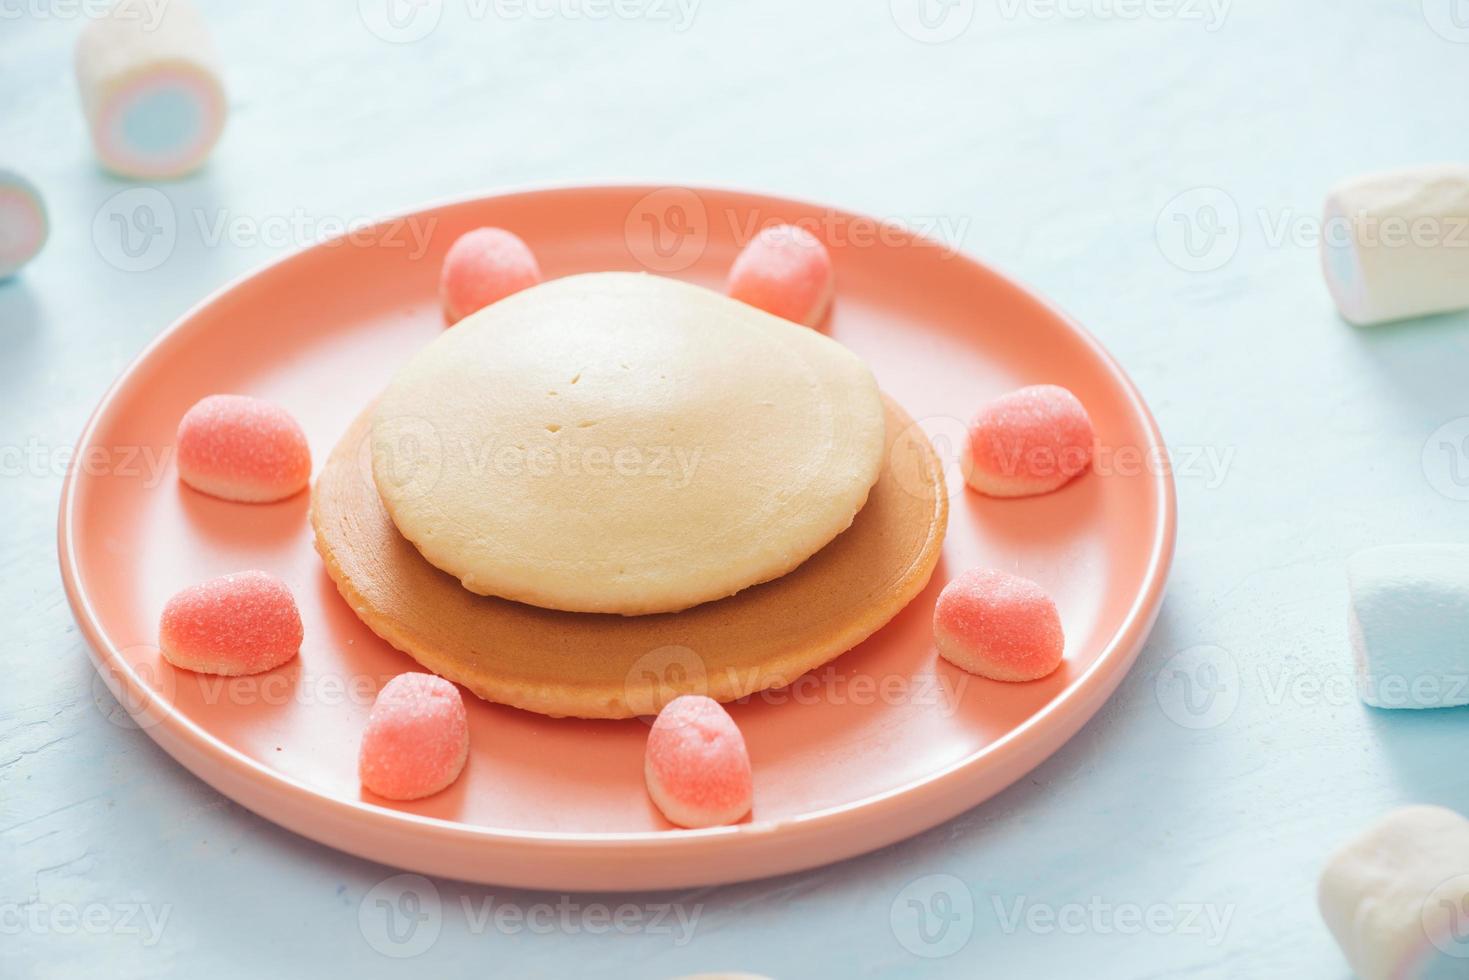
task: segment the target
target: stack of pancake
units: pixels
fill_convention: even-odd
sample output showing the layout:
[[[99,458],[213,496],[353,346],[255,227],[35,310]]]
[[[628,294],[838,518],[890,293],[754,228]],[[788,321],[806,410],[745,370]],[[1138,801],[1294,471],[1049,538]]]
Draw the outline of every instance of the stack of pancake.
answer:
[[[724,702],[784,684],[835,658],[880,628],[925,587],[939,555],[948,513],[942,469],[928,441],[899,407],[879,392],[868,368],[850,351],[822,334],[696,286],[647,274],[601,273],[563,278],[517,293],[459,322],[406,364],[374,406],[367,406],[329,458],[313,490],[312,519],[318,550],[344,598],[375,633],[431,670],[489,700],[558,717],[617,718],[653,714],[679,693],[702,693]]]

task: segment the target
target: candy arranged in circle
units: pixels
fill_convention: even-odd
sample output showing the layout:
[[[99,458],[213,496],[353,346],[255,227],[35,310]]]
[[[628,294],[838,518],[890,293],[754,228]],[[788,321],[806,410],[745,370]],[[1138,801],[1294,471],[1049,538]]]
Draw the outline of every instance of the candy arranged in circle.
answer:
[[[824,336],[692,284],[641,273],[598,273],[553,280],[500,301],[440,335],[400,369],[375,408],[371,463],[377,488],[395,524],[431,564],[458,578],[469,591],[566,611],[639,615],[682,610],[785,575],[851,525],[879,474],[884,454],[884,409],[872,372],[853,352]]]
[[[239,801],[312,837],[417,872],[550,890],[684,887],[794,871],[883,844],[954,815],[998,791],[1065,741],[1130,664],[1158,602],[1171,551],[1173,508],[1166,476],[1098,480],[1020,508],[964,502],[945,550],[951,575],[975,563],[1013,569],[1044,568],[1069,632],[1065,673],[1030,686],[975,682],[960,698],[787,699],[729,709],[747,738],[756,769],[756,826],[672,833],[638,782],[648,727],[561,724],[470,702],[473,769],[446,791],[396,812],[359,787],[355,764],[367,707],[348,697],[285,709],[202,711],[196,685],[147,689],[157,651],[137,648],[137,620],[154,623],[165,598],[136,581],[188,583],[221,571],[258,566],[290,577],[311,641],[300,668],[377,677],[415,668],[357,622],[354,607],[313,578],[319,567],[290,528],[295,507],[220,506],[183,487],[109,478],[75,467],[63,498],[61,563],[81,627],[132,697],[148,695],[164,715],[152,731],[170,752],[209,768]],[[442,324],[436,288],[438,261],[415,259],[411,249],[318,248],[278,263],[204,303],[125,375],[104,401],[77,452],[127,445],[170,446],[181,411],[210,390],[256,393],[300,412],[320,466],[353,413],[380,395],[383,365],[400,364],[435,333],[421,313]],[[1142,403],[1104,351],[1034,297],[966,259],[890,240],[840,255],[843,310],[833,328],[925,415],[955,410],[942,391],[973,391],[977,376],[1055,379],[1082,395],[1108,444],[1161,449]],[[624,221],[646,189],[578,187],[455,204],[421,215],[456,230],[513,221],[551,268],[614,268],[628,263]],[[961,672],[928,653],[938,581],[886,629],[815,677],[912,676],[916,683],[946,685]],[[688,276],[721,285],[735,251],[730,229],[772,212],[821,221],[825,209],[712,190],[704,193],[716,239]],[[981,332],[951,314],[966,302],[1006,312]],[[1053,566],[1046,554],[1061,538],[1079,560]],[[991,516],[1019,510],[1028,518],[1000,534]],[[738,957],[684,968],[757,968]],[[1057,516],[1065,525],[1035,527],[1031,514]],[[327,389],[336,403],[304,410]],[[380,543],[368,528],[353,551]],[[560,766],[526,764],[550,753]],[[586,739],[589,726],[618,737]],[[337,749],[316,752],[335,730]],[[210,377],[188,385],[206,362]],[[792,723],[802,738],[780,741]],[[290,664],[267,677],[296,674]]]
[[[452,244],[445,257],[440,276],[440,294],[446,318],[451,324],[514,293],[539,283],[542,277],[537,261],[528,246],[515,234],[500,228],[484,227],[465,233]]]
[[[834,295],[835,281],[831,258],[824,245],[811,233],[795,225],[778,225],[764,228],[742,250],[731,267],[727,291],[731,297],[783,318],[808,326],[815,326],[825,317]]]
[[[303,639],[303,626],[294,597],[286,584],[264,572],[251,570],[216,578],[178,592],[166,605],[160,620],[160,649],[164,658],[177,667],[201,673],[231,676],[249,675],[273,669],[297,656]]]
[[[750,812],[754,798],[750,760],[742,734],[723,706],[702,695],[684,695],[667,704],[656,718],[649,735],[645,755],[645,780],[650,797],[670,822],[685,828],[710,827],[733,823]]]
[[[850,528],[788,575],[680,613],[633,617],[559,612],[472,593],[426,561],[390,520],[363,456],[372,412],[358,418],[326,461],[313,489],[311,516],[318,551],[348,606],[379,636],[432,671],[457,682],[482,698],[553,716],[621,718],[653,714],[679,693],[702,693],[724,702],[792,681],[860,643],[899,613],[927,584],[940,555],[949,513],[942,466],[930,443],[893,402],[887,402],[888,464]]]
[[[1064,650],[1064,636],[1055,601],[1036,583],[1021,576],[995,570],[973,569],[952,580],[942,591],[934,612],[934,633],[936,646],[943,657],[968,672],[999,681],[1016,682],[1035,680],[1051,674],[1060,665]]]
[[[1090,466],[1095,438],[1091,421],[1079,400],[1067,389],[1054,385],[1034,385],[1005,394],[982,408],[969,426],[969,436],[964,447],[964,465],[968,486],[988,496],[1015,497],[1047,493],[1064,485]]]
[[[252,503],[272,502],[293,496],[308,485],[311,473],[311,457],[305,434],[293,417],[280,407],[253,397],[229,394],[208,396],[191,407],[181,420],[177,433],[177,463],[181,480],[201,492],[227,500]]]
[[[0,281],[10,277],[39,254],[50,234],[47,212],[39,190],[29,181],[18,173],[0,167]]]
[[[190,173],[203,164],[222,133],[228,111],[217,63],[217,54],[203,17],[189,0],[169,0],[163,3],[136,3],[123,0],[101,16],[90,18],[77,39],[74,71],[99,162],[110,171],[131,178],[175,178]]]
[[[362,738],[359,760],[359,774],[362,785],[379,796],[398,801],[417,800],[438,792],[455,782],[467,761],[469,742],[467,713],[460,692],[451,682],[431,674],[411,672],[396,676],[383,687],[373,705]]]

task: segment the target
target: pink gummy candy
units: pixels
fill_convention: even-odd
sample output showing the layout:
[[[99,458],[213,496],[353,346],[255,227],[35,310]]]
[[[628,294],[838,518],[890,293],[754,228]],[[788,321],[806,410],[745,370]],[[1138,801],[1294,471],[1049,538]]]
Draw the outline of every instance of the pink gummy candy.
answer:
[[[380,691],[371,710],[362,739],[359,760],[359,774],[362,785],[375,794],[393,800],[408,801],[430,796],[455,782],[467,761],[469,745],[468,721],[464,703],[457,686],[439,676],[412,671],[393,678]]]
[[[286,584],[261,571],[245,571],[213,579],[181,591],[170,599],[161,615],[160,646],[164,658],[177,667],[201,673],[235,676],[259,673],[280,666],[298,654],[303,638],[303,625],[294,599]]]
[[[704,695],[682,695],[663,707],[649,733],[645,755],[645,777],[649,795],[670,823],[689,828],[712,827],[736,822],[751,810],[753,794],[751,767],[744,739],[733,720],[721,705]]]
[[[1038,385],[1022,388],[998,398],[981,409],[970,426],[965,451],[968,485],[977,491],[994,497],[1015,497],[1046,493],[1061,487],[1090,465],[1095,437],[1090,419],[1081,403],[1068,389],[1054,385]]]
[[[1064,637],[1057,607],[1043,588],[1029,579],[1002,571],[973,569],[950,581],[941,592],[934,614],[934,637],[940,655],[963,670],[994,680],[1016,682],[1040,679],[1055,671],[1063,660]]]
[[[274,502],[295,495],[310,482],[311,456],[305,434],[292,416],[280,407],[252,397],[237,395],[213,395],[200,400],[183,417],[177,430],[177,460],[181,480],[198,491],[227,500],[252,503]]]
[[[440,293],[446,317],[451,324],[516,292],[539,283],[542,277],[535,257],[525,242],[511,232],[499,228],[483,227],[464,234],[452,244],[445,257],[440,278]]]
[[[823,244],[811,233],[797,226],[780,225],[765,228],[740,252],[731,268],[727,290],[729,296],[783,318],[809,326],[819,324],[829,308],[834,292],[834,277],[831,258]]]

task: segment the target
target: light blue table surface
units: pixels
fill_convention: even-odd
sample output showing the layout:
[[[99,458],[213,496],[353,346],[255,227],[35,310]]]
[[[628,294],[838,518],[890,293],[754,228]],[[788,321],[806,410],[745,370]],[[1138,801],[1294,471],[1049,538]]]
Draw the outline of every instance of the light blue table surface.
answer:
[[[125,272],[109,217],[127,184],[100,173],[90,153],[71,72],[71,44],[93,3],[0,0],[0,158],[44,189],[54,231],[43,257],[0,291],[0,652],[0,977],[305,976],[662,977],[737,968],[778,977],[1344,977],[1348,971],[1314,909],[1314,881],[1326,852],[1389,807],[1418,800],[1469,810],[1468,714],[1374,712],[1355,700],[1345,636],[1344,557],[1373,543],[1462,538],[1469,518],[1469,315],[1357,330],[1338,320],[1319,276],[1314,236],[1325,189],[1353,172],[1469,157],[1469,8],[1452,0],[932,0],[622,0],[428,1],[392,29],[378,1],[205,3],[223,53],[233,117],[209,167],[193,178],[159,186],[179,217],[173,249],[149,271]],[[741,185],[949,230],[965,249],[1041,290],[1095,332],[1137,381],[1180,461],[1178,554],[1163,614],[1135,668],[1107,707],[1058,755],[991,802],[915,839],[833,867],[761,882],[656,895],[550,895],[435,881],[405,892],[390,870],[296,838],[216,794],[125,723],[94,677],[58,581],[53,526],[66,453],[107,384],[154,335],[216,286],[304,244],[321,221],[362,219],[438,199],[527,183],[614,180]],[[419,897],[417,931],[392,933]],[[1184,680],[1215,698],[1184,703]]]

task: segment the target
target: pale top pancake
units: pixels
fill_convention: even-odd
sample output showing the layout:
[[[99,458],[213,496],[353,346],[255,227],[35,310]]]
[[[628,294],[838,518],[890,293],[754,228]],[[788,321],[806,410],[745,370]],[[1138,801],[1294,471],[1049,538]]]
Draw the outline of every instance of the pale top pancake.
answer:
[[[606,719],[655,714],[677,695],[697,692],[725,702],[788,683],[855,646],[888,622],[923,591],[940,557],[949,506],[941,465],[925,435],[895,404],[888,402],[889,445],[878,482],[850,528],[788,575],[682,612],[635,617],[559,612],[467,592],[454,578],[433,567],[397,532],[382,504],[370,474],[367,412],[353,425],[326,462],[313,489],[311,514],[316,546],[332,579],[354,612],[373,632],[435,673],[465,686],[481,698],[549,715]],[[905,626],[919,648],[930,643],[932,596]]]
[[[635,615],[681,610],[787,574],[851,525],[878,476],[884,445],[884,410],[873,376],[855,354],[821,334],[694,285],[638,273],[598,273],[555,280],[513,295],[458,323],[402,367],[377,406],[372,425],[373,473],[382,500],[398,529],[434,565],[460,579],[466,589],[557,610]]]

